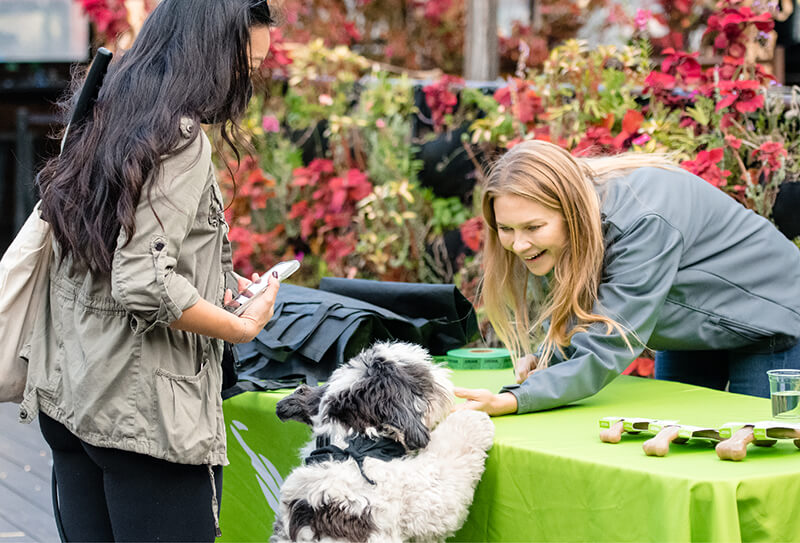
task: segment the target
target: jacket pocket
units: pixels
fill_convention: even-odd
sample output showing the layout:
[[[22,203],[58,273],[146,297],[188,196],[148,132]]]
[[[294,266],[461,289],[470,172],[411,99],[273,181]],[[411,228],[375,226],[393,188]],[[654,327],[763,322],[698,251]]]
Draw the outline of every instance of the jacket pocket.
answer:
[[[155,370],[155,386],[157,426],[162,435],[160,442],[166,445],[169,459],[183,463],[200,464],[205,462],[207,454],[211,447],[216,434],[216,423],[215,402],[212,396],[209,380],[209,372],[211,365],[206,359],[198,374],[191,376],[177,375],[160,368]]]
[[[220,190],[214,180],[210,180],[209,184],[205,189],[199,203],[197,214],[196,214],[193,228],[195,232],[212,233],[219,231],[225,225],[225,231],[227,231],[227,226],[225,223],[224,206],[224,201]]]
[[[712,316],[710,319],[713,323],[727,331],[740,337],[750,342],[756,342],[762,340],[771,336],[772,334],[768,331],[733,320],[722,317]]]

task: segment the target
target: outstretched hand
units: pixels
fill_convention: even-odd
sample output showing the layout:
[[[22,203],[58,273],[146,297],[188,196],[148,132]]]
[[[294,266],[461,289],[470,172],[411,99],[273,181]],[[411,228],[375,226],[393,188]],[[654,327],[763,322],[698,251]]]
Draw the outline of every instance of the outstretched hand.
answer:
[[[516,398],[513,394],[506,392],[495,394],[486,389],[473,389],[454,387],[454,396],[466,399],[467,401],[454,407],[454,410],[468,409],[482,411],[492,416],[496,416],[514,413],[517,411],[518,406]]]
[[[266,288],[255,297],[239,317],[231,313],[230,308],[226,310],[213,303],[201,298],[193,305],[183,310],[180,316],[169,324],[170,328],[199,334],[224,340],[233,343],[245,343],[251,341],[264,327],[268,321],[272,318],[279,285],[278,276],[270,276],[267,280]],[[243,278],[238,278],[238,287],[240,291],[245,291],[253,283]],[[224,293],[223,302],[228,306],[233,298],[233,294],[228,290]],[[253,274],[253,281],[260,281],[259,275]]]

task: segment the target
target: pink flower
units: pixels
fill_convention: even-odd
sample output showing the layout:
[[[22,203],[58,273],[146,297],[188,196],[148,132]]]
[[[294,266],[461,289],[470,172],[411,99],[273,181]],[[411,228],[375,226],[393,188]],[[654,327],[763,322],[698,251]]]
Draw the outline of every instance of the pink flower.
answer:
[[[632,143],[636,145],[642,145],[646,143],[651,140],[651,138],[649,134],[645,133],[632,140]]]
[[[641,32],[645,31],[648,23],[652,16],[652,12],[649,10],[638,8],[634,18],[634,22],[637,30]]]
[[[331,96],[327,94],[321,94],[318,99],[319,103],[326,106],[329,106],[333,104],[333,100]]]
[[[377,128],[382,129],[386,127],[386,125],[385,121],[381,118],[378,118],[375,123]]]
[[[276,133],[280,131],[280,124],[278,120],[275,116],[266,116],[266,115],[262,117],[262,127],[265,132],[272,133]]]

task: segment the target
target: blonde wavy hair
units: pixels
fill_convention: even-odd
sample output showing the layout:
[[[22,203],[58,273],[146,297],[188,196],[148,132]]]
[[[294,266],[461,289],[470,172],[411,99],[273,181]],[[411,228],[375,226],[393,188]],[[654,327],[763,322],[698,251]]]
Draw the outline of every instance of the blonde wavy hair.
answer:
[[[556,350],[562,353],[574,334],[586,330],[593,323],[605,323],[607,335],[616,330],[634,354],[629,338],[634,336],[621,324],[610,317],[591,312],[597,299],[604,257],[604,242],[601,227],[600,201],[595,186],[610,179],[622,176],[637,168],[651,166],[672,169],[677,167],[668,155],[630,153],[601,158],[578,158],[556,145],[540,140],[519,143],[498,159],[491,168],[483,188],[482,211],[488,230],[483,258],[484,272],[480,294],[489,320],[499,338],[508,348],[515,360],[532,351],[535,342],[541,339],[542,347],[537,369],[546,368]],[[520,196],[557,211],[563,216],[568,234],[568,243],[555,265],[550,283],[545,287],[541,278],[530,281],[530,274],[521,259],[512,252],[504,249],[499,240],[493,202],[500,195]],[[548,318],[551,323],[545,334],[541,333],[542,325]]]

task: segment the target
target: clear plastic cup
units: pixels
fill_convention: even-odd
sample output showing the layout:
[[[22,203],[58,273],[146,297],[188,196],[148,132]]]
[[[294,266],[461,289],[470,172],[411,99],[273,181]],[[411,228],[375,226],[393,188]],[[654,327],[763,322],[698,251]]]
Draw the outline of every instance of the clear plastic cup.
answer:
[[[800,370],[796,369],[777,369],[767,371],[769,380],[773,419],[784,420],[800,421]]]

